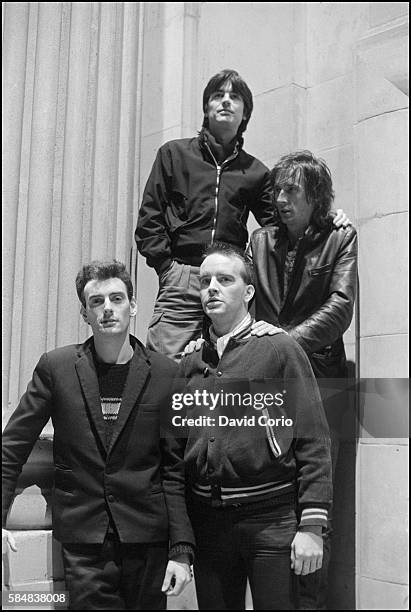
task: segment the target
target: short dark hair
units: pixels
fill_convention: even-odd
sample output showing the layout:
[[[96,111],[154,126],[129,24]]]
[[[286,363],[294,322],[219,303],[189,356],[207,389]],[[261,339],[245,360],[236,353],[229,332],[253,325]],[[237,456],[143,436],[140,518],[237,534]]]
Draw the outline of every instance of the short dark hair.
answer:
[[[228,243],[216,241],[205,249],[203,256],[203,260],[208,256],[216,253],[221,254],[227,257],[236,257],[242,261],[244,269],[240,273],[242,278],[247,285],[254,285],[254,270],[251,258],[241,249]]]
[[[208,127],[207,107],[210,96],[215,92],[221,89],[225,84],[230,83],[233,92],[240,95],[244,103],[244,113],[246,118],[243,119],[238,129],[238,135],[240,136],[245,131],[253,109],[253,99],[252,94],[247,84],[238,73],[237,71],[230,69],[225,69],[211,77],[203,92],[203,110],[204,114],[203,127]]]
[[[118,278],[123,281],[127,289],[128,300],[131,300],[133,296],[133,287],[130,275],[124,264],[116,260],[104,261],[95,260],[90,263],[83,265],[76,278],[76,288],[79,299],[83,306],[86,306],[84,294],[84,289],[87,283],[92,280],[106,280],[112,278]]]
[[[334,193],[332,183],[331,173],[325,161],[316,157],[308,150],[299,151],[283,156],[275,165],[270,174],[274,195],[274,204],[276,201],[278,186],[288,183],[302,177],[305,193],[307,200],[313,207],[312,221],[319,227],[325,226],[329,219],[329,214],[334,197]],[[280,220],[277,210],[275,210],[276,221]]]

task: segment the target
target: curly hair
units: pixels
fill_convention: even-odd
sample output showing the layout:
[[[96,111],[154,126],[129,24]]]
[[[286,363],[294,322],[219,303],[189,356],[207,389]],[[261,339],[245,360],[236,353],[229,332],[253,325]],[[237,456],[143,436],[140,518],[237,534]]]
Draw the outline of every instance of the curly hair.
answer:
[[[307,200],[313,207],[311,222],[321,228],[328,224],[329,220],[329,215],[334,196],[331,174],[329,169],[324,160],[316,157],[308,150],[304,150],[289,154],[282,157],[270,172],[270,177],[273,190],[274,204],[276,203],[277,196],[279,188],[291,182],[298,182],[302,179]],[[275,222],[281,223],[277,209],[275,208]]]
[[[133,296],[133,287],[130,275],[124,264],[116,260],[106,261],[101,261],[95,260],[90,263],[83,265],[76,278],[76,289],[79,299],[83,306],[86,306],[84,294],[84,289],[87,283],[91,280],[107,280],[111,278],[118,278],[123,281],[127,289],[128,300],[131,300]]]

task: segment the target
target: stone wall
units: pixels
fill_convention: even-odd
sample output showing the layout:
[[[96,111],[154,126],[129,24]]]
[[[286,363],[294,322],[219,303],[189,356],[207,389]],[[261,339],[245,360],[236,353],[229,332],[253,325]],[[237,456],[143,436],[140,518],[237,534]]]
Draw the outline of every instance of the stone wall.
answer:
[[[354,48],[356,98],[354,136],[356,159],[357,221],[359,230],[360,300],[360,371],[368,386],[361,405],[362,419],[357,461],[357,594],[359,609],[408,609],[407,531],[408,471],[407,396],[406,385],[399,379],[408,377],[407,353],[408,335],[407,281],[408,237],[404,229],[408,224],[408,65],[407,61],[408,29],[407,6],[403,3],[371,3],[368,26]]]
[[[405,283],[408,257],[405,224],[408,216],[407,171],[408,78],[406,43],[408,39],[408,3],[208,3],[9,3],[3,4],[3,70],[4,74],[3,201],[4,250],[3,255],[3,339],[4,413],[6,421],[26,385],[41,351],[84,339],[88,331],[80,320],[73,280],[82,261],[97,257],[115,257],[129,262],[136,281],[138,308],[137,335],[144,340],[157,288],[156,276],[136,254],[133,240],[138,204],[157,148],[169,139],[193,135],[202,123],[201,93],[209,77],[222,68],[236,68],[254,91],[255,108],[245,136],[245,148],[270,166],[284,153],[307,147],[325,159],[332,170],[336,195],[335,205],[347,211],[360,233],[358,313],[345,337],[349,356],[363,380],[407,377],[407,315]],[[361,435],[358,443],[344,446],[338,470],[341,484],[336,553],[332,573],[334,599],[332,609],[406,609],[407,579],[405,568],[406,495],[405,466],[406,445],[399,426],[393,431],[386,405],[382,404],[382,432],[373,430],[375,404],[382,396],[368,386],[361,400]],[[24,485],[10,519],[10,527],[22,530],[28,508],[36,508],[37,532],[18,531],[19,554],[5,563],[6,585],[39,584],[39,588],[58,588],[62,577],[61,566],[48,530],[47,495],[42,498],[41,462],[36,448],[31,461],[39,482]],[[405,408],[403,391],[394,390],[394,405],[402,424]],[[176,609],[194,609],[193,591],[171,604]],[[39,564],[34,563],[33,549],[38,551]],[[356,511],[355,535],[352,517]]]

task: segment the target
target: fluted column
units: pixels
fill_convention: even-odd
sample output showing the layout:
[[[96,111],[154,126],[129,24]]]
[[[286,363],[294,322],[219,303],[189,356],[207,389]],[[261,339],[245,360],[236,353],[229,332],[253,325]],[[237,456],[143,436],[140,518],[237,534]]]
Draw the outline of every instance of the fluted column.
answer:
[[[61,345],[83,340],[90,333],[80,318],[74,280],[80,266],[91,259],[116,257],[134,269],[133,227],[137,213],[138,164],[136,145],[140,127],[139,54],[141,47],[140,3],[41,3],[5,3],[3,9],[3,76],[4,102],[3,187],[4,227],[3,278],[6,297],[3,308],[3,344],[4,416],[6,420],[23,392],[41,353]]]

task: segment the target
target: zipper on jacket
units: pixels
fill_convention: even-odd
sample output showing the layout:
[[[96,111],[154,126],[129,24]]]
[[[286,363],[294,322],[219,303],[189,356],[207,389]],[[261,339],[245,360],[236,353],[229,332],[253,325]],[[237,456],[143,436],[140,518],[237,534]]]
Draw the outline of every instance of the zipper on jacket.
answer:
[[[217,165],[216,185],[215,194],[215,205],[213,223],[211,235],[211,244],[213,244],[215,235],[217,218],[218,206],[218,195],[220,178],[222,167]]]
[[[236,158],[238,154],[237,144],[232,155],[227,158],[220,166],[217,161],[210,148],[206,141],[205,145],[213,160],[215,164],[217,172],[216,177],[215,200],[215,205],[211,236],[211,245],[213,244],[216,230],[217,217],[218,209],[218,196],[219,190],[220,178],[224,165]]]

